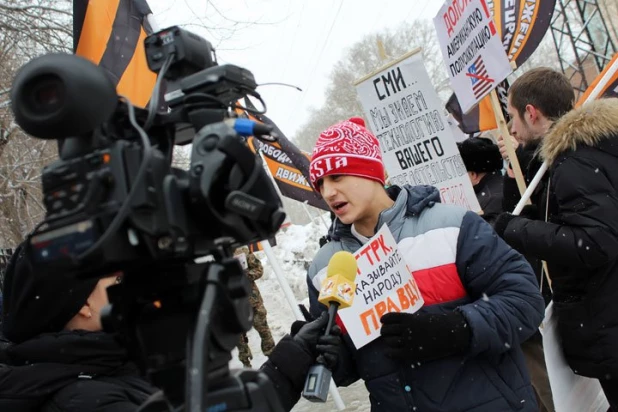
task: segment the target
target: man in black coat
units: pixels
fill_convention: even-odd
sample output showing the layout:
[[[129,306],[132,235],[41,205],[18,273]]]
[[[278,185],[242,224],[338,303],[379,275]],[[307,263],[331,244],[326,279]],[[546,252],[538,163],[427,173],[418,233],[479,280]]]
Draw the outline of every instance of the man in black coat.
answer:
[[[472,184],[483,213],[483,219],[493,225],[494,221],[502,211],[503,183],[503,177],[501,172],[503,167],[502,158],[498,146],[490,140],[486,138],[477,138],[473,137],[457,143],[458,148]]]
[[[525,182],[529,185],[542,164],[538,152],[544,138],[557,120],[573,108],[574,92],[568,80],[563,74],[548,68],[536,68],[525,73],[512,84],[509,90],[507,109],[511,118],[510,131],[517,145],[516,154],[524,176]],[[513,211],[521,197],[511,169],[507,167],[507,174],[504,178],[503,197],[503,209],[506,213],[499,216],[494,225],[495,230],[513,247],[524,255],[535,271],[546,305],[551,299],[551,291],[543,269],[542,259],[525,249],[518,248],[512,239],[521,234],[505,230],[505,224],[511,216],[508,212]],[[554,407],[546,369],[541,335],[538,333],[522,345],[531,377],[544,411],[552,411]],[[549,174],[546,174],[531,196],[531,205],[525,207],[521,215],[534,220],[545,221],[546,217]],[[506,157],[505,144],[511,144],[510,137],[506,137],[498,140],[502,155]]]
[[[158,390],[140,376],[138,369],[129,359],[127,351],[112,335],[102,331],[100,312],[107,303],[107,287],[122,280],[121,272],[99,279],[79,279],[58,273],[43,276],[35,271],[31,263],[31,252],[25,243],[18,248],[7,269],[3,291],[2,330],[12,344],[2,352],[7,364],[0,364],[0,411],[23,412],[73,412],[133,412],[150,398],[148,411],[170,411],[164,398],[156,394]],[[339,340],[336,327],[333,336],[323,337],[328,318],[324,316],[310,323],[295,323],[292,336],[285,336],[274,349],[270,359],[262,366],[262,370],[272,381],[283,409],[288,411],[299,399],[306,374],[318,357],[330,368],[336,365]]]
[[[540,146],[544,137],[559,118],[573,109],[575,97],[572,86],[563,74],[552,69],[540,67],[530,70],[518,78],[509,89],[507,109],[511,118],[509,125],[512,136],[499,137],[498,143],[503,159],[508,160],[504,144],[513,144],[526,184],[530,183],[542,165],[542,160],[539,155]],[[546,220],[547,204],[547,188],[550,173],[546,173],[530,197],[531,205],[527,206],[521,214],[531,219]],[[503,212],[512,212],[521,198],[517,183],[509,162],[503,185]],[[543,272],[542,260],[523,253],[535,271],[547,305],[551,299],[551,292]],[[501,221],[496,229],[499,233],[504,228]]]
[[[549,216],[548,222],[507,215],[503,217],[505,239],[517,249],[547,262],[552,280],[553,296],[559,332],[567,362],[576,374],[599,379],[613,411],[618,409],[618,168],[618,99],[606,99],[590,103],[564,116],[544,139],[542,155],[550,165]]]

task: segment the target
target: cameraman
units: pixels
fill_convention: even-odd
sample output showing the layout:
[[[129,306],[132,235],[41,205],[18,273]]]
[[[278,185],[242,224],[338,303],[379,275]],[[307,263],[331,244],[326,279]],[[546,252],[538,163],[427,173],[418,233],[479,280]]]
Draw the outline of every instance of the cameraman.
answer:
[[[77,279],[59,274],[52,276],[37,276],[31,263],[29,247],[23,244],[16,250],[8,266],[5,277],[2,327],[5,337],[13,343],[6,350],[7,365],[0,365],[0,410],[21,412],[26,411],[133,411],[158,389],[140,377],[137,366],[130,361],[126,350],[118,344],[113,335],[103,332],[99,313],[107,303],[106,287],[123,280],[120,273],[99,279]]]
[[[134,412],[151,396],[154,401],[147,410],[168,411],[168,403],[155,394],[158,390],[141,377],[137,368],[129,359],[127,352],[115,339],[114,335],[103,332],[100,317],[101,310],[108,303],[106,287],[122,281],[122,275],[118,273],[99,279],[77,279],[59,274],[52,276],[37,276],[32,269],[29,247],[22,244],[15,252],[5,274],[2,326],[4,334],[12,343],[4,352],[8,364],[0,366],[0,410],[19,412],[25,411]],[[324,316],[311,323],[297,322],[293,325],[293,336],[285,336],[275,348],[269,360],[262,366],[262,370],[272,381],[285,410],[289,410],[298,401],[308,369],[319,355],[329,367],[334,367],[337,360],[339,336],[322,337],[328,318]]]

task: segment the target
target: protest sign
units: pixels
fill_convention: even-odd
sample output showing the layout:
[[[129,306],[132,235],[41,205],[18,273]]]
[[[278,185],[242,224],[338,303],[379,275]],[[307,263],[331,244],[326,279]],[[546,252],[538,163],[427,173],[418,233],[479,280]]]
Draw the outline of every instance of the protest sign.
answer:
[[[486,95],[490,92],[512,72],[512,68],[503,47],[501,38],[485,0],[447,0],[434,19],[437,35],[451,83],[463,112],[467,113]]]
[[[556,317],[553,313],[553,302],[550,302],[545,311],[545,317],[540,329],[543,339],[543,346],[547,371],[550,383],[556,412],[584,411],[589,412],[604,412],[608,410],[609,406],[598,380],[576,375],[568,365],[564,356],[557,329],[557,322]]]
[[[364,110],[368,125],[379,140],[384,162],[391,183],[400,186],[405,184],[418,185],[432,185],[439,189],[443,203],[457,204],[475,212],[481,211],[464,164],[459,153],[440,101],[432,85],[422,60],[420,48],[403,56],[387,66],[359,80],[356,85],[359,99]]]
[[[354,301],[351,307],[339,310],[339,316],[357,349],[364,346],[380,336],[380,319],[385,313],[394,312],[414,313],[421,308],[424,302],[411,272],[399,252],[396,242],[386,223],[369,241],[354,254],[358,265],[358,273],[356,279],[356,291]]]

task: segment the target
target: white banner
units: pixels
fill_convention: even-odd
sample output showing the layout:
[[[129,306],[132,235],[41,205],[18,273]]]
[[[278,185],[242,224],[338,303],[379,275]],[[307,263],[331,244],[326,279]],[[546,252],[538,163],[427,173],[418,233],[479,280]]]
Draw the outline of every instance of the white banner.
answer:
[[[485,0],[447,0],[434,19],[437,35],[452,87],[457,96],[463,112],[467,112],[511,73],[512,69],[503,47],[502,42]]]
[[[424,302],[411,272],[398,250],[397,243],[385,223],[380,230],[361,248],[355,254],[358,266],[358,274],[356,278],[356,292],[352,306],[338,311],[340,317],[356,348],[360,348],[379,337],[381,325],[380,319],[385,313],[394,312],[414,313],[422,307]]]
[[[380,71],[366,77],[357,83],[357,93],[365,113],[367,124],[379,140],[390,182],[396,185],[431,185],[439,189],[443,203],[456,204],[478,213],[480,208],[474,191],[443,110],[443,106],[432,85],[422,60],[420,51],[406,55]]]
[[[609,406],[598,380],[588,378],[574,374],[565,360],[557,329],[556,319],[553,313],[553,301],[546,307],[545,318],[540,329],[542,334],[546,366],[550,383],[556,412],[569,412],[573,411],[584,412],[606,412]]]

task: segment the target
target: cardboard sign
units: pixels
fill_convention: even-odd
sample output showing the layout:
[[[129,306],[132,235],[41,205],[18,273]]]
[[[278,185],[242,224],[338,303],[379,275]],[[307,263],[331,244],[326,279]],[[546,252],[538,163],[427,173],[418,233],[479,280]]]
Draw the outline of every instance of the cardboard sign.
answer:
[[[385,313],[394,312],[414,313],[420,309],[424,302],[413,276],[398,250],[397,243],[393,237],[386,223],[367,243],[354,254],[358,265],[358,273],[356,279],[356,291],[352,307],[341,309],[338,313],[356,348],[364,346],[379,337],[381,325],[380,319]]]
[[[390,183],[396,185],[432,185],[440,190],[442,203],[456,204],[478,213],[480,208],[477,198],[458,150],[450,127],[443,110],[441,102],[432,86],[419,49],[404,56],[376,72],[358,81],[356,86],[359,99],[364,110],[368,126],[379,140],[385,166],[388,172]]]
[[[512,72],[512,68],[503,47],[500,35],[491,16],[491,12],[485,0],[447,0],[434,19],[437,35],[452,87],[456,94],[463,112],[467,113]]]

